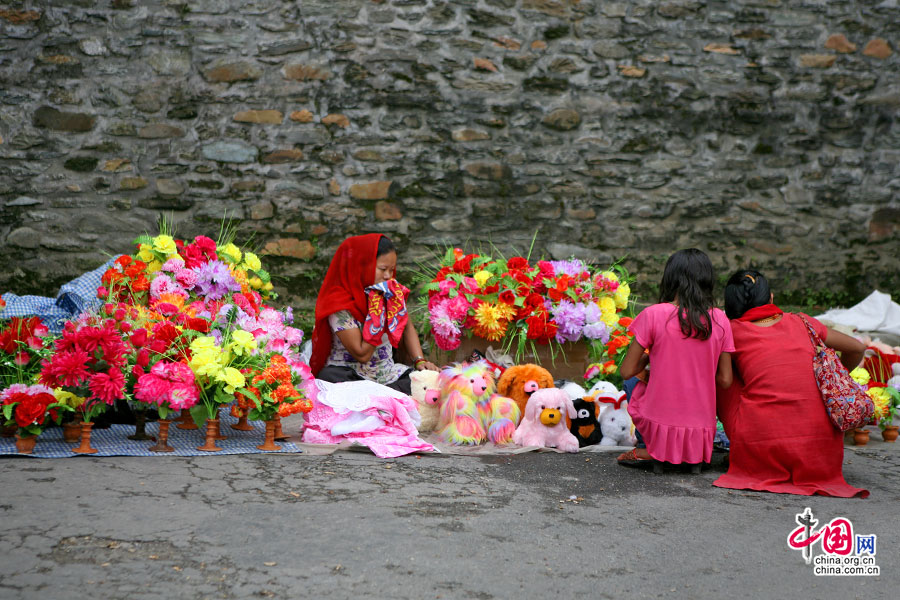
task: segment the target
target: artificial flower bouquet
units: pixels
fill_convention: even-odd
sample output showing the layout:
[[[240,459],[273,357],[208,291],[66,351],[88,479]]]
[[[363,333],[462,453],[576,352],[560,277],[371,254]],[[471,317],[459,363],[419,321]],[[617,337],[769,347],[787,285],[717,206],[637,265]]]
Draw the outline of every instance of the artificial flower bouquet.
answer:
[[[270,421],[278,417],[285,417],[300,412],[307,413],[313,408],[308,390],[312,379],[311,373],[294,370],[283,355],[275,353],[270,355],[268,363],[262,371],[252,372],[248,371],[249,380],[244,391],[236,394],[237,402],[232,408],[232,414],[239,417],[246,416],[253,420]]]
[[[13,317],[7,320],[0,318],[0,391],[15,383],[32,384],[40,371],[42,361],[50,352],[54,338],[38,317]],[[2,317],[2,307],[0,307],[0,317]]]
[[[437,270],[424,268],[422,305],[427,306],[428,326],[437,346],[446,352],[458,348],[463,335],[479,337],[487,341],[501,342],[505,352],[514,354],[518,362],[528,349],[536,355],[536,345],[548,345],[558,352],[566,342],[587,342],[591,360],[597,362],[609,356],[607,347],[612,337],[619,334],[621,313],[629,308],[630,291],[628,274],[620,264],[601,270],[580,260],[530,262],[521,256],[505,259],[479,254],[465,254],[461,249],[449,249],[439,261]]]
[[[850,376],[867,391],[875,406],[873,417],[875,423],[883,430],[888,426],[892,426],[894,417],[900,417],[900,391],[891,385],[873,380],[868,370],[862,367],[858,367],[850,371]]]
[[[51,421],[59,424],[63,413],[72,409],[67,405],[58,401],[51,388],[42,384],[27,385],[16,382],[0,392],[0,404],[6,425],[16,425],[20,436],[38,436]]]

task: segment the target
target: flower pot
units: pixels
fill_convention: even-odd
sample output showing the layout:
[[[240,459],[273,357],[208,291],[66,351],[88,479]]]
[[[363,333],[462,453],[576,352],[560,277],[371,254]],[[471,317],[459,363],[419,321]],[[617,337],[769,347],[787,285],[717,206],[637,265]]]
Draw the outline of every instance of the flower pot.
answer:
[[[283,441],[287,440],[291,437],[284,433],[282,429],[282,424],[280,415],[274,418],[275,424],[274,440],[279,441]]]
[[[205,444],[197,448],[197,450],[211,452],[221,451],[223,449],[216,446],[216,434],[219,422],[218,419],[207,419]]]
[[[893,425],[891,426],[886,426],[882,433],[882,437],[885,442],[892,443],[896,442],[900,428],[900,426]]]
[[[91,430],[94,422],[80,422],[81,429],[80,442],[80,446],[72,450],[73,453],[82,454],[92,454],[97,452],[97,450],[91,447]]]
[[[21,454],[32,454],[34,448],[37,440],[37,435],[25,435],[15,434],[17,452]]]
[[[80,441],[81,422],[77,421],[66,423],[62,427],[64,441],[68,443],[76,443]]]
[[[196,425],[193,420],[188,409],[182,409],[181,414],[177,421],[177,428],[184,430],[196,430],[200,428]]]
[[[241,416],[236,424],[232,424],[230,428],[240,431],[251,431],[255,428],[248,423],[248,419],[246,414]]]
[[[866,445],[869,440],[869,431],[864,429],[854,429],[853,437],[854,444],[858,446]]]
[[[169,427],[172,421],[168,419],[159,419],[159,429],[156,444],[147,448],[153,452],[173,452],[175,449],[167,444]]]
[[[221,428],[220,426],[219,411],[217,411],[217,415],[215,420],[215,440],[223,440],[228,439],[226,435],[222,434]]]
[[[154,438],[146,433],[146,409],[134,410],[135,418],[135,434],[128,436],[128,439],[140,441],[153,440]]]
[[[265,451],[274,451],[281,450],[281,447],[274,443],[276,430],[276,419],[265,421],[266,428],[265,433],[265,440],[263,444],[256,447],[259,449]]]

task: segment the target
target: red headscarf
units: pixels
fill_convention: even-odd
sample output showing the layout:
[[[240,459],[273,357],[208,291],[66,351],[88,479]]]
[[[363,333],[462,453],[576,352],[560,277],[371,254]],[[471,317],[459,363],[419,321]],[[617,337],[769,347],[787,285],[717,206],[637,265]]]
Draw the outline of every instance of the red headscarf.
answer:
[[[310,360],[310,368],[315,376],[325,364],[331,351],[332,335],[328,320],[329,315],[342,310],[348,310],[358,322],[363,322],[367,316],[368,299],[365,288],[374,283],[378,244],[383,235],[376,233],[347,238],[338,247],[327,271],[318,295],[315,310],[315,323],[311,338],[312,342],[312,352]]]

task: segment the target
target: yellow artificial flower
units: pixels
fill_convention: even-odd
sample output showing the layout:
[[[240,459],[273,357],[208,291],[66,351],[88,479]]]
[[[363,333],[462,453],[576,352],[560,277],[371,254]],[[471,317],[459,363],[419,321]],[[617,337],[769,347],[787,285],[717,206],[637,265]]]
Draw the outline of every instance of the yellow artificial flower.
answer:
[[[203,337],[198,337],[191,341],[190,346],[192,352],[198,352],[209,349],[216,349],[216,341],[214,337],[210,336],[201,336]]]
[[[158,252],[167,256],[173,254],[177,254],[177,248],[174,240],[171,236],[165,235],[159,235],[152,239],[153,245],[153,250]]]
[[[241,287],[242,294],[243,293],[247,292],[250,286],[247,274],[244,270],[232,265],[230,268],[230,272],[235,280]]]
[[[155,259],[149,262],[147,267],[147,271],[151,273],[155,273],[161,270],[163,263],[160,261]]]
[[[494,304],[485,302],[479,305],[475,310],[476,327],[474,329],[475,334],[489,341],[498,341],[505,335],[508,324],[508,319],[516,311],[502,303]]]
[[[265,283],[265,284],[262,289],[265,291],[272,291],[274,288],[273,284],[270,282]]]
[[[607,325],[612,326],[616,324],[618,319],[617,315],[616,306],[614,299],[608,296],[602,296],[596,303],[601,310],[601,320]]]
[[[474,274],[474,278],[479,286],[480,288],[484,288],[486,283],[493,275],[492,273],[486,270],[482,270]]]
[[[882,387],[874,387],[867,390],[868,395],[872,398],[875,406],[874,416],[877,422],[889,415],[891,404],[891,398],[886,389]]]
[[[626,283],[621,283],[613,297],[617,310],[624,310],[627,306],[630,293],[630,286]]]
[[[857,367],[850,372],[850,376],[860,385],[867,385],[869,382],[871,377],[867,370],[861,367]]]
[[[236,264],[240,263],[242,256],[240,249],[234,243],[229,243],[218,249],[219,256],[224,256],[230,263]]]
[[[605,271],[601,273],[603,277],[611,281],[617,282],[620,280],[619,279],[615,272],[611,271]]]
[[[79,407],[84,403],[85,398],[59,388],[53,388],[53,394],[58,404],[62,404],[74,409]]]
[[[146,263],[148,263],[154,260],[154,255],[152,252],[152,246],[143,243],[139,245],[139,249],[137,255],[140,260]]]
[[[238,370],[232,367],[226,367],[221,373],[216,376],[216,380],[222,382],[226,383],[225,391],[230,394],[234,393],[235,389],[244,387],[246,382],[244,375]]]
[[[260,259],[254,253],[250,252],[244,252],[244,267],[251,271],[259,271],[262,267]]]
[[[263,285],[263,284],[262,280],[258,277],[255,276],[249,279],[249,284],[251,288],[259,290]]]
[[[235,330],[231,336],[231,342],[230,349],[237,355],[241,355],[250,354],[253,350],[257,348],[257,343],[252,333],[242,330]]]

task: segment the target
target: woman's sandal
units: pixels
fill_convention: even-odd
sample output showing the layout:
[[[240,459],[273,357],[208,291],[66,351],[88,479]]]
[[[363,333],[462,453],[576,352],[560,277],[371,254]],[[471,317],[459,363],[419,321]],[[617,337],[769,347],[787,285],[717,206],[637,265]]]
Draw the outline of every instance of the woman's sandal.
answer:
[[[635,452],[635,449],[631,449],[617,457],[618,464],[627,467],[637,467],[641,468],[653,465],[656,461],[651,458],[638,457]]]

